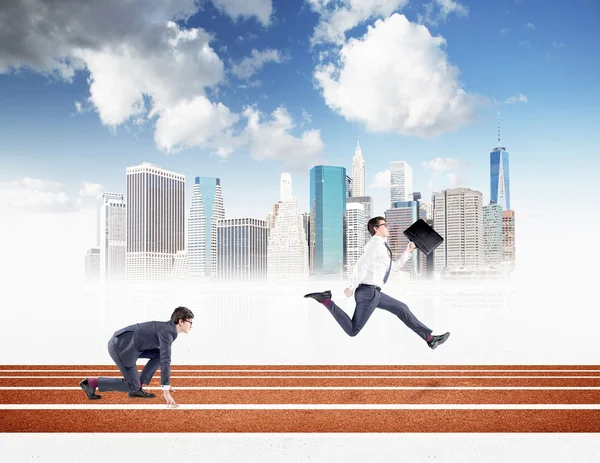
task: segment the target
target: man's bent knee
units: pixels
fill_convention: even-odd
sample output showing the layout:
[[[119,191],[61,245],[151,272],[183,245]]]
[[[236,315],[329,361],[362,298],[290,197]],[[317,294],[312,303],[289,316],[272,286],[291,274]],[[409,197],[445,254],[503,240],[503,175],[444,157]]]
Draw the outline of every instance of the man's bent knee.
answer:
[[[361,331],[361,327],[357,327],[355,325],[352,329],[352,330],[349,335],[352,337],[354,337]]]
[[[139,378],[136,379],[131,381],[127,381],[128,386],[130,390],[130,392],[135,392],[141,389],[141,382]]]

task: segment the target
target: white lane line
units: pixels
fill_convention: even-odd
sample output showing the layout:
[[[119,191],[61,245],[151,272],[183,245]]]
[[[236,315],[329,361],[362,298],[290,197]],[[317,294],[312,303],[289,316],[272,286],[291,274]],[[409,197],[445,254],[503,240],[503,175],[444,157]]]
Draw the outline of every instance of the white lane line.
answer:
[[[600,379],[600,376],[595,376],[579,375],[575,376],[555,375],[542,375],[538,376],[528,375],[445,375],[403,375],[369,376],[342,376],[338,375],[324,376],[279,376],[265,375],[261,376],[215,375],[203,375],[187,376],[171,375],[170,377],[174,379],[448,379],[505,379],[577,379]],[[72,376],[0,376],[0,379],[82,379],[82,375],[74,375]],[[116,375],[103,377],[115,378],[119,378],[122,376]]]
[[[536,410],[547,409],[570,410],[578,409],[587,410],[600,410],[600,404],[180,404],[180,407],[173,410],[341,410],[421,410],[425,409],[434,410],[464,410],[475,409],[498,410],[511,410],[515,409]],[[149,404],[145,405],[110,404],[102,405],[62,404],[8,404],[0,406],[0,410],[103,410],[107,409],[128,410],[161,410],[169,408],[164,404],[160,405]]]
[[[327,372],[340,373],[401,373],[418,372],[422,373],[441,372],[459,373],[462,372],[495,373],[502,372],[528,372],[543,373],[547,372],[564,373],[600,373],[600,369],[554,369],[550,370],[540,369],[400,369],[387,369],[383,370],[375,369],[271,369],[196,369],[175,369],[171,368],[171,373],[175,372],[180,373],[201,373],[205,372],[216,373],[236,373],[240,372],[249,373],[258,373],[271,372],[284,373],[288,372],[301,373]],[[119,373],[119,369],[78,370],[70,369],[8,369],[4,370],[0,370],[0,375],[4,373],[20,373],[33,372],[44,373],[49,372],[88,373],[111,372]]]
[[[534,386],[530,387],[506,386],[444,386],[370,386],[330,386],[308,386],[304,387],[300,386],[268,386],[264,387],[258,386],[233,386],[213,387],[191,386],[176,386],[172,389],[176,391],[181,390],[326,390],[330,391],[341,390],[429,390],[433,389],[448,390],[600,390],[600,387],[588,387]],[[81,390],[81,387],[53,387],[49,386],[29,387],[22,387],[0,387],[0,390],[30,390],[34,391],[39,390]],[[144,390],[160,390],[160,387],[145,387]]]

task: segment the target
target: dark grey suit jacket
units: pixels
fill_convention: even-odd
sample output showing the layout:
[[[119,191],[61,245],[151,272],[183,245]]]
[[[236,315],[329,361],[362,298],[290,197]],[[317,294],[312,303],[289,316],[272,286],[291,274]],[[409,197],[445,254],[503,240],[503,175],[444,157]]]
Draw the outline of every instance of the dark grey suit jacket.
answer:
[[[113,334],[117,338],[116,347],[123,363],[127,367],[133,367],[144,351],[158,348],[160,351],[161,385],[170,385],[171,344],[177,337],[176,325],[170,321],[165,322],[157,321],[149,321],[128,326],[119,330]]]

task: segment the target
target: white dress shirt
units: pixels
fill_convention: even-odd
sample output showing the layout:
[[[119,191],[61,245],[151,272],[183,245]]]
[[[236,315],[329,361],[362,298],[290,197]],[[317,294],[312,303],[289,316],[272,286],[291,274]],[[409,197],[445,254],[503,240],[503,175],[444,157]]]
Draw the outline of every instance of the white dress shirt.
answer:
[[[380,286],[381,288],[386,273],[390,265],[390,253],[385,245],[387,240],[375,234],[365,246],[363,254],[356,263],[348,288],[354,291],[360,283]],[[394,261],[391,270],[398,271],[408,260],[412,255],[405,250],[400,258]]]

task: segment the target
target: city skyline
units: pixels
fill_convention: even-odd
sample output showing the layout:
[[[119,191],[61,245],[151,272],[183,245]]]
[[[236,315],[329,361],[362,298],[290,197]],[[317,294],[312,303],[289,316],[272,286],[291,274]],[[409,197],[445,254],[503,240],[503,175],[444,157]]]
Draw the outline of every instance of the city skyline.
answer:
[[[521,262],[553,264],[547,249],[564,238],[552,215],[576,201],[582,212],[594,210],[594,200],[586,191],[600,165],[593,142],[600,111],[596,56],[600,35],[592,20],[600,8],[596,2],[576,2],[563,12],[544,10],[541,2],[448,2],[454,7],[443,9],[443,2],[390,1],[358,11],[351,3],[306,1],[298,3],[264,1],[237,9],[222,2],[163,4],[152,0],[141,8],[145,13],[131,30],[118,21],[114,35],[107,35],[102,18],[132,16],[141,3],[101,3],[88,10],[59,10],[39,23],[20,23],[36,16],[24,3],[16,6],[23,13],[0,33],[8,32],[13,48],[0,47],[0,160],[0,210],[7,221],[21,227],[2,231],[4,241],[12,243],[6,258],[15,263],[8,276],[45,277],[53,272],[52,261],[64,263],[63,273],[77,279],[75,270],[90,242],[97,195],[102,191],[125,192],[125,168],[147,162],[186,176],[185,204],[190,205],[193,191],[190,179],[200,176],[220,178],[227,217],[265,218],[278,194],[280,173],[292,172],[299,211],[309,211],[309,168],[313,165],[337,165],[352,173],[352,155],[359,143],[365,162],[365,195],[373,199],[372,215],[382,215],[390,201],[387,179],[391,161],[404,160],[413,168],[414,187],[427,201],[433,192],[462,185],[481,192],[483,205],[490,201],[490,153],[497,145],[498,112],[501,120],[501,143],[510,154],[511,209],[516,210],[516,234]],[[548,200],[548,185],[559,185],[563,194]],[[34,268],[22,261],[23,254],[41,260]],[[135,59],[124,56],[123,43],[128,43]],[[67,23],[77,25],[69,36],[62,34]],[[342,25],[333,8],[351,20]],[[27,41],[19,39],[22,30],[30,30]],[[600,218],[591,216],[590,234]],[[58,30],[58,36],[46,36],[46,30]],[[374,60],[373,47],[382,53]],[[435,77],[426,82],[419,75]],[[201,57],[193,51],[207,50]]]
[[[188,219],[185,229],[186,248],[172,249],[164,257],[153,253],[144,266],[154,271],[146,274],[127,269],[127,280],[209,278],[222,274],[222,266],[244,261],[257,268],[249,273],[235,271],[244,279],[306,279],[309,275],[351,274],[363,247],[370,237],[365,231],[371,207],[369,197],[352,197],[348,185],[351,179],[340,166],[315,166],[311,170],[312,219],[316,225],[311,233],[306,233],[302,216],[309,213],[299,211],[296,198],[292,193],[292,178],[290,173],[281,173],[279,200],[264,220],[247,217],[227,217],[224,212],[219,178],[195,177],[191,205],[186,207],[182,191],[185,187],[185,177],[148,163],[127,168],[127,175],[143,174],[138,180],[128,181],[128,196],[133,193],[134,209],[127,211],[127,225],[123,217],[116,222],[107,219],[104,210],[108,201],[116,201],[125,216],[126,204],[122,194],[110,192],[100,194],[97,223],[96,246],[100,243],[100,269],[89,271],[96,266],[95,248],[88,248],[85,259],[86,277],[104,280],[121,279],[118,271],[106,272],[108,243],[124,247],[125,226],[130,230],[139,230],[145,234],[161,236],[161,242],[169,241],[176,232],[174,226],[178,221],[172,212],[182,210]],[[515,250],[514,221],[510,232],[506,227],[505,212],[514,217],[514,210],[503,211],[501,204],[483,205],[481,192],[463,188],[450,188],[434,194],[429,202],[423,201],[420,193],[413,188],[412,168],[405,161],[392,161],[390,177],[391,208],[384,212],[390,231],[390,245],[395,255],[399,255],[408,241],[402,232],[420,217],[426,220],[447,240],[439,250],[443,254],[426,256],[417,251],[410,267],[403,268],[415,278],[444,274],[455,276],[458,269],[468,277],[474,271],[497,272],[496,277],[507,276],[503,269],[515,269]],[[220,262],[221,251],[217,232],[228,223],[237,223],[241,220],[264,224],[268,232],[268,244],[248,240],[249,234],[236,232],[227,244],[230,263]],[[453,225],[446,218],[446,205],[437,201],[438,195],[461,195],[466,190],[479,196],[478,204],[456,203],[459,208],[452,211]],[[353,169],[358,178],[359,193],[365,191],[359,186],[365,165],[358,144],[353,159]],[[446,266],[448,247],[453,235],[467,238],[467,247],[457,242],[459,250]],[[266,271],[258,270],[263,265],[253,261],[255,252],[264,246]],[[343,243],[342,256],[328,257],[332,249],[339,245],[340,235]],[[455,219],[467,211],[470,207],[478,219]],[[508,163],[504,171],[506,190],[510,190]],[[156,218],[163,218],[164,226],[153,231]],[[181,188],[174,190],[169,178],[180,180]],[[465,232],[475,226],[479,233],[471,238]],[[308,252],[320,267],[308,266]],[[492,152],[490,178],[493,183],[495,176]],[[128,249],[138,241],[137,234],[129,239]],[[486,217],[490,207],[497,211],[494,217]],[[171,268],[164,267],[163,257],[170,261]],[[149,206],[136,205],[141,197]],[[339,200],[338,195],[345,192],[344,205]],[[128,250],[127,261],[137,257]],[[356,235],[359,228],[363,232],[359,242]],[[496,258],[488,258],[494,251]]]

